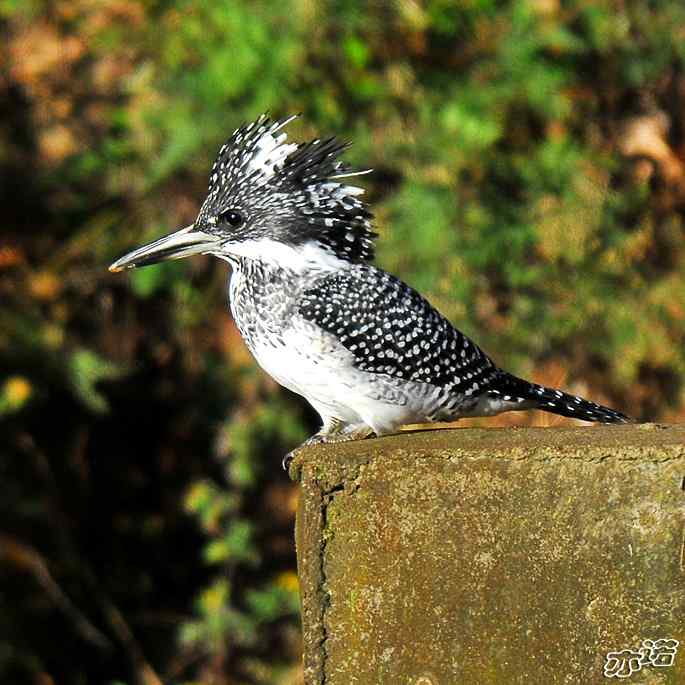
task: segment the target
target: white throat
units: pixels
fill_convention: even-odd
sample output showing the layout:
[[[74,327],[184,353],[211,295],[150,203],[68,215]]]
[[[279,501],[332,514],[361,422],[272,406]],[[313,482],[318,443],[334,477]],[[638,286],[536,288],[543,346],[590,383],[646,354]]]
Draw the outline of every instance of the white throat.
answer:
[[[298,273],[309,271],[336,271],[348,269],[350,264],[313,242],[308,242],[301,245],[293,246],[268,238],[261,238],[256,240],[248,240],[241,242],[231,243],[225,246],[225,252],[214,252],[215,256],[226,260],[234,266],[235,258],[245,258],[265,263],[272,266],[279,267]]]

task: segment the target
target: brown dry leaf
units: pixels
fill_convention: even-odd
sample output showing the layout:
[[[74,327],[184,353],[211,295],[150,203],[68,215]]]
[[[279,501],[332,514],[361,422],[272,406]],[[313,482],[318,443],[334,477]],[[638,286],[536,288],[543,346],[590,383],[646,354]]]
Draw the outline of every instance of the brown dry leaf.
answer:
[[[651,114],[635,117],[630,119],[624,123],[618,143],[619,150],[626,156],[644,156],[656,161],[665,180],[670,183],[685,186],[685,165],[675,153],[666,138],[670,127],[670,120],[667,114],[662,111],[658,111]]]
[[[60,34],[55,27],[45,22],[35,22],[13,36],[8,49],[12,60],[10,71],[13,78],[27,87],[30,91],[39,86],[43,79],[54,82],[56,78],[65,78],[72,64],[84,54],[86,47],[81,39],[73,35],[65,36]]]
[[[80,146],[74,133],[67,127],[63,125],[56,125],[40,132],[38,141],[42,160],[51,165],[57,165],[65,159],[79,151]]]
[[[95,37],[115,24],[124,24],[133,29],[142,27],[146,19],[146,11],[141,3],[131,0],[92,0],[84,4],[90,5],[90,9],[87,13],[87,19],[84,23],[81,30],[86,35]]]
[[[4,246],[0,246],[0,269],[8,268],[16,265],[25,263],[25,254],[18,248],[6,245]]]
[[[61,280],[55,274],[44,271],[33,274],[30,278],[28,284],[31,295],[36,299],[42,301],[51,301],[55,299],[61,291]]]

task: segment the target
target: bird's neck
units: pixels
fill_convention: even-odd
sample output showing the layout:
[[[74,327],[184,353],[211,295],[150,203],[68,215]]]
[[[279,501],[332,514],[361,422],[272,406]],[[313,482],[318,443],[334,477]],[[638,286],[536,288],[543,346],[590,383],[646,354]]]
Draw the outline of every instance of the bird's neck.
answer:
[[[260,238],[230,244],[225,247],[225,253],[220,255],[232,264],[235,269],[243,271],[244,275],[249,277],[250,272],[268,272],[281,270],[295,276],[319,275],[323,272],[347,270],[351,266],[350,262],[337,256],[329,250],[312,241],[296,245],[287,244],[283,242],[268,238]]]
[[[229,300],[234,319],[249,348],[255,353],[261,341],[278,338],[289,325],[297,312],[298,304],[303,293],[328,274],[348,270],[353,265],[349,262],[338,258],[331,252],[312,242],[294,245],[263,238],[258,240],[233,244],[225,248],[223,256],[232,266],[229,289]]]
[[[296,314],[302,293],[312,287],[322,274],[319,270],[302,268],[300,264],[290,262],[288,267],[270,260],[253,257],[231,255],[228,259],[232,267],[229,283],[229,299],[232,315],[249,349],[257,356],[260,343],[279,339]]]

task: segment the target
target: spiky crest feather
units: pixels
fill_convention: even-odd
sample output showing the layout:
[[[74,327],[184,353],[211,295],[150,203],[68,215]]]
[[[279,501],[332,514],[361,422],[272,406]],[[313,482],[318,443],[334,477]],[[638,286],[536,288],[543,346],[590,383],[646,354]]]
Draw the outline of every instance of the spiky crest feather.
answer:
[[[256,121],[240,126],[221,148],[211,171],[207,198],[198,217],[198,223],[211,233],[226,232],[228,242],[243,242],[248,240],[271,239],[293,246],[313,243],[340,259],[352,262],[361,262],[373,259],[375,234],[371,228],[372,215],[359,197],[364,189],[344,183],[343,179],[369,172],[353,170],[338,158],[350,145],[332,138],[318,139],[303,143],[287,143],[287,134],[282,130],[295,116],[273,121],[266,115],[261,115]],[[221,216],[227,209],[238,209],[246,215],[246,223],[243,229],[233,230],[221,224]]]

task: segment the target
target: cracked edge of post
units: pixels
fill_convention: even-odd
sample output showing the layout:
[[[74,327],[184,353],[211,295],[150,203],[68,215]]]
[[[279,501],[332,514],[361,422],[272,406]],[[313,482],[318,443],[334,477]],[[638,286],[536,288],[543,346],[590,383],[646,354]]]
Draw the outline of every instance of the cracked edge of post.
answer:
[[[300,455],[297,463],[291,466],[290,475],[299,481],[300,489],[295,531],[299,582],[300,586],[301,620],[303,635],[303,668],[305,685],[324,685],[325,681],[326,636],[325,617],[327,602],[325,582],[324,556],[326,543],[324,533],[328,497],[316,478],[311,478],[305,472],[308,468]]]
[[[346,484],[351,477],[357,482],[359,464],[323,472],[318,468],[315,460],[307,460],[307,454],[318,448],[309,448],[296,455],[289,469],[289,476],[300,484],[300,489],[295,531],[300,589],[301,616],[303,635],[303,665],[305,685],[325,685],[327,679],[326,662],[328,654],[326,616],[330,602],[326,574],[326,549],[328,542],[326,529],[329,507],[339,495],[348,492]]]

